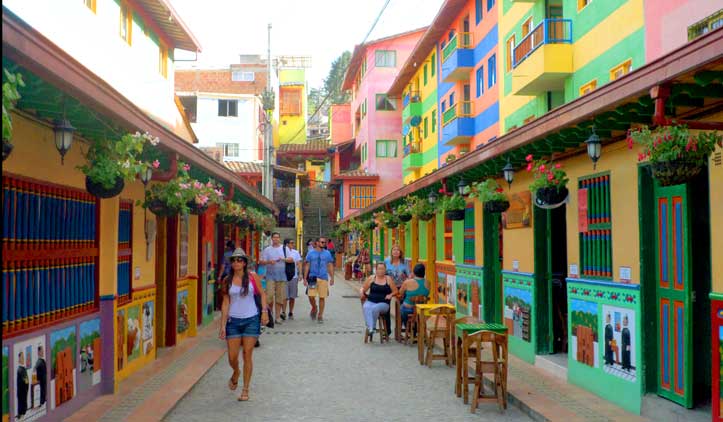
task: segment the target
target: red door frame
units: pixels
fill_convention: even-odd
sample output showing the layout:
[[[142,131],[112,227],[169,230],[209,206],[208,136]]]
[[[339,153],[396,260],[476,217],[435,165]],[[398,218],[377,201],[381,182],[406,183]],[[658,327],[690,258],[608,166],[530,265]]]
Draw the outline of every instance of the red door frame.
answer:
[[[167,217],[166,229],[167,233],[166,268],[166,288],[165,292],[166,310],[165,333],[165,346],[170,347],[176,345],[176,320],[178,268],[178,216]]]

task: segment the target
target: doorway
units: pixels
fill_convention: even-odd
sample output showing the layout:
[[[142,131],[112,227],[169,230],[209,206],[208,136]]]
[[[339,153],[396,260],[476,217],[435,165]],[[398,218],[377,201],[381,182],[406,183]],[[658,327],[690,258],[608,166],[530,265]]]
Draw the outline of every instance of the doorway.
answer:
[[[483,281],[482,298],[481,302],[483,307],[481,318],[486,322],[502,323],[502,305],[503,301],[502,276],[503,250],[503,227],[501,221],[501,215],[498,213],[491,213],[485,210],[483,212],[483,226],[484,230],[483,239],[484,262],[483,271]]]

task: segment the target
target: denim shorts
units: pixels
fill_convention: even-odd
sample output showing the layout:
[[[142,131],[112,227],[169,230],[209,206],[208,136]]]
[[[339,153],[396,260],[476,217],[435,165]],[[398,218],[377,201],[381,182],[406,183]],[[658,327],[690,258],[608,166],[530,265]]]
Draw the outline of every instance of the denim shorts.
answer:
[[[260,317],[258,314],[248,318],[239,318],[229,317],[226,324],[226,339],[246,337],[260,337]]]

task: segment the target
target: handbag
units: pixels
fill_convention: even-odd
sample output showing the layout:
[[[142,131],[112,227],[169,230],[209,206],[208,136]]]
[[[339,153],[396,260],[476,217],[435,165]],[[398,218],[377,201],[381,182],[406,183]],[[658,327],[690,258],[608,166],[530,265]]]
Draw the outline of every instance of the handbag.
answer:
[[[268,318],[268,322],[265,326],[269,328],[274,328],[274,322],[273,313],[271,309],[267,305],[266,309],[262,309],[261,294],[260,295],[261,290],[256,281],[255,277],[250,275],[251,280],[254,286],[254,301],[260,317],[263,312],[267,312]]]
[[[285,273],[287,280],[287,281],[291,281],[294,277],[296,273],[296,262],[292,263],[286,262],[285,265]],[[286,259],[287,255],[286,252],[287,248],[285,247],[284,246],[283,251],[284,256]]]

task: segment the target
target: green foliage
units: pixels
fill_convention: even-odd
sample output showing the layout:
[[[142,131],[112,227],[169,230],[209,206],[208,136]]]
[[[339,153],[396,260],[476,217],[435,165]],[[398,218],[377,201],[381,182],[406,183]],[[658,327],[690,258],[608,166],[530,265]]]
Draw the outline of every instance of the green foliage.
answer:
[[[598,333],[598,316],[599,315],[581,311],[572,311],[570,314],[571,322],[571,326],[574,332],[576,326],[580,325],[591,328],[594,334],[595,341],[597,341]]]
[[[80,345],[81,349],[85,349],[88,346],[93,346],[93,340],[100,337],[100,332],[98,331],[94,331],[88,335],[81,337]]]
[[[149,208],[152,202],[159,201],[163,203],[167,208],[175,210],[182,214],[189,212],[188,203],[194,203],[200,207],[208,205],[210,203],[221,203],[223,199],[223,195],[222,188],[216,186],[214,182],[210,180],[205,184],[191,178],[189,175],[190,166],[182,162],[179,162],[178,176],[166,183],[160,183],[154,184],[146,191],[144,203],[142,204],[144,208]]]
[[[553,164],[543,159],[533,160],[532,154],[530,154],[525,158],[528,163],[526,170],[533,173],[534,177],[533,183],[529,185],[530,191],[535,192],[542,187],[554,187],[560,189],[566,186],[569,180],[560,163]]]
[[[424,199],[414,196],[408,196],[405,200],[413,216],[424,219],[428,216],[434,215],[435,209],[433,205],[428,202],[428,200]]]
[[[491,178],[484,181],[474,183],[471,188],[470,198],[479,198],[481,202],[502,201],[506,201],[507,199],[503,189],[495,179]]]
[[[446,158],[446,163],[451,163],[455,161],[456,159],[456,155],[452,154],[449,154]]]
[[[449,211],[464,210],[466,207],[466,202],[464,198],[457,193],[450,195],[445,195],[440,198],[436,203],[438,211],[443,212]]]
[[[133,134],[125,134],[118,141],[100,140],[92,141],[86,154],[87,164],[78,167],[89,179],[96,183],[101,184],[104,188],[109,189],[113,187],[117,179],[121,178],[128,182],[134,180],[136,176],[146,171],[152,165],[142,160],[142,155],[145,145],[149,143],[154,146],[159,143],[159,139],[146,133],[137,132]]]
[[[351,54],[349,51],[345,51],[332,62],[330,72],[324,80],[324,92],[330,93],[330,99],[332,104],[344,104],[350,102],[351,99],[349,91],[342,90],[343,83],[345,74],[351,59]]]
[[[706,165],[709,155],[715,150],[716,145],[723,148],[723,134],[719,131],[700,131],[693,134],[686,125],[672,125],[668,126],[659,126],[652,130],[647,125],[638,129],[629,131],[628,146],[631,150],[635,142],[643,147],[643,152],[638,154],[638,161],[643,161],[648,158],[652,163],[682,160],[701,166]]]
[[[74,368],[76,364],[76,355],[75,351],[76,345],[76,336],[75,332],[71,332],[71,334],[66,337],[60,338],[53,344],[51,352],[51,367],[54,374],[56,366],[56,357],[59,352],[69,347],[72,360]]]
[[[506,296],[505,299],[505,306],[508,308],[513,309],[516,304],[519,308],[520,308],[528,311],[529,313],[531,307],[529,303],[523,300],[523,299],[516,296]]]
[[[231,223],[232,222],[236,223],[242,220],[247,220],[249,217],[247,213],[247,210],[240,205],[234,202],[230,201],[224,201],[219,205],[218,214],[224,221]]]
[[[275,107],[275,92],[271,89],[266,88],[262,93],[262,104],[265,111],[273,111]]]
[[[386,211],[382,211],[377,213],[376,217],[379,222],[385,227],[395,227],[399,225],[400,221],[398,217],[394,214]]]
[[[25,85],[21,74],[12,74],[3,67],[3,73],[4,79],[3,83],[2,118],[2,126],[3,140],[10,141],[12,137],[12,123],[10,113],[15,107],[15,105],[21,97],[18,91],[17,87],[24,87]]]

